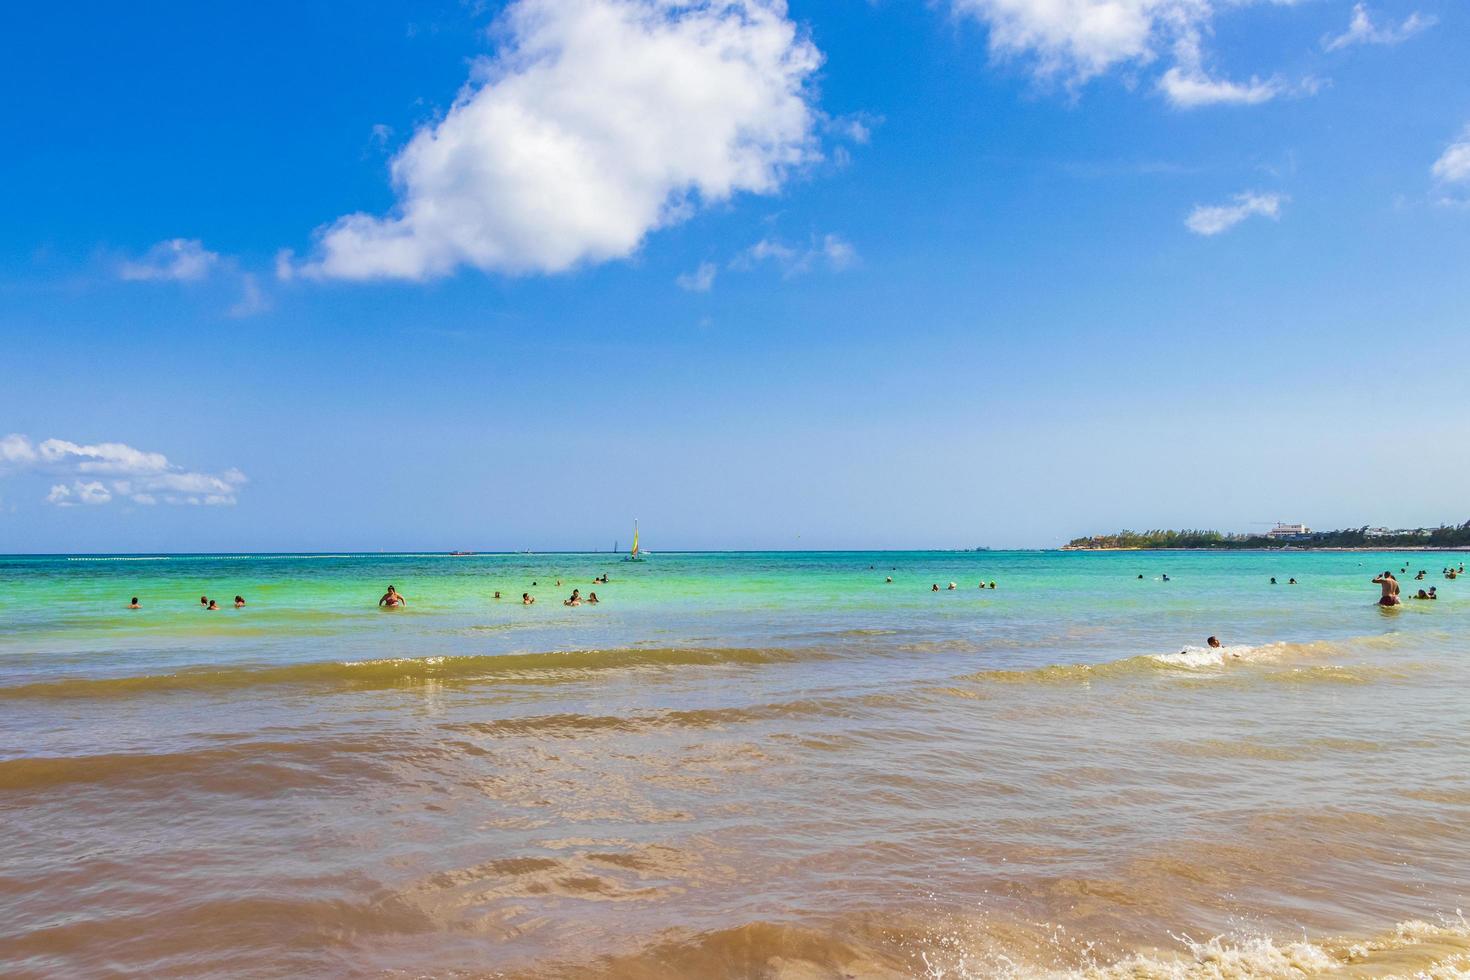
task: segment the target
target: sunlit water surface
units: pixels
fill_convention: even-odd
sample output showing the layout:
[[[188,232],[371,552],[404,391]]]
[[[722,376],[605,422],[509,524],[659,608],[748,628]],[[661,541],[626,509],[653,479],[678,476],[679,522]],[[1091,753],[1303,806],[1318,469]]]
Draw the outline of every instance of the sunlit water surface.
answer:
[[[1133,553],[662,554],[635,565],[610,555],[173,557],[157,560],[0,559],[0,975],[529,977],[1470,976],[1470,931],[1459,912],[1470,890],[1469,581],[1441,575],[1462,553]],[[1383,611],[1369,578],[1386,568],[1442,597]],[[407,609],[380,611],[374,603],[389,582],[409,598]],[[239,595],[247,608],[204,612],[197,599]],[[571,588],[598,592],[599,605],[562,606]]]

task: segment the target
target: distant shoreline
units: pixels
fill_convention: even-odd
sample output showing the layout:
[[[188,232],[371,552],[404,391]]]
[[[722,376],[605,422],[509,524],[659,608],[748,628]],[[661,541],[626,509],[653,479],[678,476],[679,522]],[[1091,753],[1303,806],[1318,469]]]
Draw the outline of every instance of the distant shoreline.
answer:
[[[1369,553],[1399,552],[1410,553],[1443,552],[1470,553],[1470,546],[1418,546],[1388,545],[1379,547],[1309,546],[1304,544],[1278,547],[1176,547],[1109,547],[1065,546],[1057,550],[1071,552],[1189,552],[1212,553],[1254,553],[1273,554],[1283,552],[1350,552]]]

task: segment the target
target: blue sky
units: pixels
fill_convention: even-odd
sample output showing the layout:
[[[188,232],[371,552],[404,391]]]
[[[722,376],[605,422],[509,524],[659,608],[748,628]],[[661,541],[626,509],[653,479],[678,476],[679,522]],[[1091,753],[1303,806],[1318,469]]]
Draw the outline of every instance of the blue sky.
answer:
[[[1470,354],[1470,7],[1447,0],[960,0],[670,6],[653,0],[523,0],[507,5],[151,5],[18,8],[0,42],[0,178],[7,190],[0,254],[0,551],[608,548],[639,517],[650,549],[1044,546],[1119,526],[1408,525],[1465,520],[1470,420],[1464,367]]]

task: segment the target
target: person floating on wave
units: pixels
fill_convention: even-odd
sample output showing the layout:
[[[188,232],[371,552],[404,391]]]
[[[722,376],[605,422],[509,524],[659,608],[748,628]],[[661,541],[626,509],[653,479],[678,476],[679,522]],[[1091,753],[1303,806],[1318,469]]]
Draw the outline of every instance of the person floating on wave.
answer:
[[[136,597],[132,597],[130,603],[127,608],[132,609],[140,609],[141,607],[138,597],[134,596]]]
[[[393,585],[389,585],[386,592],[380,599],[378,604],[380,607],[395,608],[406,605],[406,599],[399,593],[398,593]]]
[[[246,602],[242,596],[237,594],[234,598],[234,606],[236,609],[243,608],[246,604]]]
[[[1212,635],[1207,638],[1207,646],[1212,649],[1223,649],[1223,645],[1217,637]]]
[[[1382,592],[1377,604],[1388,607],[1401,605],[1399,584],[1390,571],[1386,571],[1372,580],[1373,584],[1380,584]]]

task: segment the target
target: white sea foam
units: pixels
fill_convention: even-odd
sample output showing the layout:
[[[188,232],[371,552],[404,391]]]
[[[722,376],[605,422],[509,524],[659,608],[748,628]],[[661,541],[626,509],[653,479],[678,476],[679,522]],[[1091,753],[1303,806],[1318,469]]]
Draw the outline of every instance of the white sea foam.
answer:
[[[1181,668],[1194,669],[1220,666],[1228,660],[1239,655],[1239,650],[1249,648],[1224,648],[1214,649],[1206,647],[1187,647],[1179,652],[1153,655],[1152,659],[1159,663]]]

